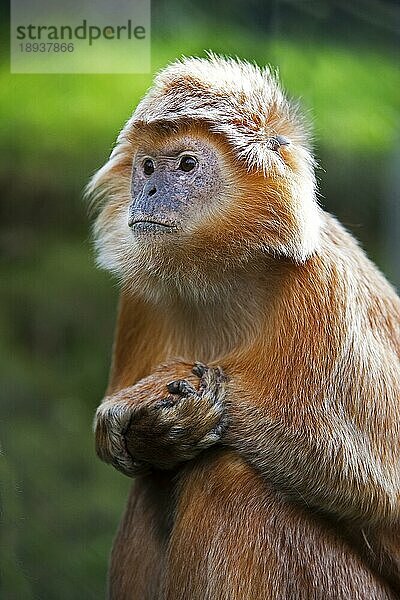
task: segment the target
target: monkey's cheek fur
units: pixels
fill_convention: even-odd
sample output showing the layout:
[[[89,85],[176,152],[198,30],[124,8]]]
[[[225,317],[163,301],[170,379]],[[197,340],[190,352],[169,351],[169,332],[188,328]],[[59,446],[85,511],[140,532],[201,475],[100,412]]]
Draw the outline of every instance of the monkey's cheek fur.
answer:
[[[201,378],[198,391],[187,380],[177,380],[168,384],[165,397],[139,404],[135,406],[126,401],[118,402],[106,401],[98,409],[95,420],[96,450],[99,457],[104,461],[111,464],[126,475],[131,476],[145,471],[152,467],[165,470],[174,468],[181,463],[191,459],[204,450],[214,445],[220,441],[227,424],[224,402],[226,394],[226,379],[220,368],[208,368],[198,363],[192,371]]]

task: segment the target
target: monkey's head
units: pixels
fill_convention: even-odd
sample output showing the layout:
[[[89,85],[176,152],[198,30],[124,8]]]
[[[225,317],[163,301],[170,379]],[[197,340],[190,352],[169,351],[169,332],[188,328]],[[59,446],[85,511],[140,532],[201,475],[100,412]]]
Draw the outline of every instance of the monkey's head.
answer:
[[[147,296],[157,295],[162,288],[168,293],[173,288],[183,293],[206,286],[211,289],[222,273],[262,263],[263,258],[282,257],[289,261],[303,262],[315,252],[318,246],[321,213],[315,199],[315,184],[313,159],[308,146],[307,130],[296,108],[289,103],[271,72],[243,62],[212,56],[208,59],[189,58],[170,65],[156,77],[153,87],[142,100],[120,134],[109,160],[90,182],[88,191],[99,211],[95,227],[99,263],[118,275],[124,284]]]

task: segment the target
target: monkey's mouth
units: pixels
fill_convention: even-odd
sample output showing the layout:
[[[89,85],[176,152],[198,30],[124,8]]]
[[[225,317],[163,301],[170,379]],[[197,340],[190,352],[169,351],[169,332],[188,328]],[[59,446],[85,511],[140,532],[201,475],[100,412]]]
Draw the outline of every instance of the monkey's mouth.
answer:
[[[137,219],[139,220],[130,221],[128,224],[131,229],[136,232],[148,233],[163,232],[172,232],[177,230],[177,226],[173,224],[160,221],[156,220],[144,219]]]

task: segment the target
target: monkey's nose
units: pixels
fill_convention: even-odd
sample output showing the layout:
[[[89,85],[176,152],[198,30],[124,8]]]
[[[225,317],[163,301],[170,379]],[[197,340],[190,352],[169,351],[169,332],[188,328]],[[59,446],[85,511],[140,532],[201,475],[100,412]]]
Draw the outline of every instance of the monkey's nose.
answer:
[[[156,187],[153,186],[148,192],[148,196],[150,197],[154,195],[155,194],[157,190],[156,191]]]

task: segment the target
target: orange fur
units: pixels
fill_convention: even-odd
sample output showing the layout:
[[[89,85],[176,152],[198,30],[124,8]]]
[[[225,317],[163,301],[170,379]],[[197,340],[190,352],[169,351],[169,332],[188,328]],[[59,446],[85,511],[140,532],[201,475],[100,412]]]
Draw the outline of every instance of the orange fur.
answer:
[[[106,407],[118,406],[121,411],[153,404],[167,396],[166,384],[175,379],[195,380],[190,368],[197,359],[211,366],[220,365],[228,377],[224,407],[229,422],[220,440],[225,448],[210,448],[191,461],[174,466],[171,471],[144,473],[137,478],[113,550],[110,575],[110,597],[117,599],[161,599],[176,600],[294,598],[371,599],[396,598],[400,592],[400,545],[398,540],[400,511],[400,301],[389,284],[340,224],[316,205],[310,154],[303,125],[283,98],[275,80],[248,67],[213,57],[210,62],[191,59],[166,69],[128,123],[111,158],[91,184],[91,193],[104,199],[96,227],[101,262],[120,276],[122,289],[109,393],[99,411],[96,432],[99,455],[112,463]],[[131,160],[139,145],[154,147],[186,132],[207,138],[218,150],[227,182],[227,193],[188,233],[146,252],[134,247],[124,226],[129,194]],[[277,153],[266,151],[262,143],[273,133],[289,137],[292,143]]]

